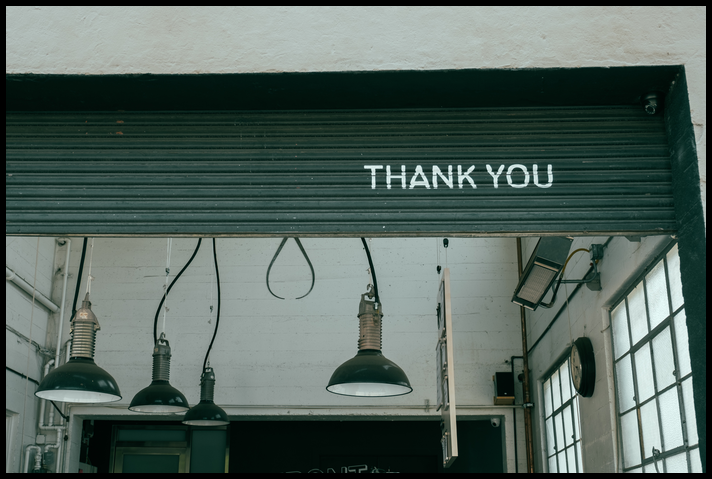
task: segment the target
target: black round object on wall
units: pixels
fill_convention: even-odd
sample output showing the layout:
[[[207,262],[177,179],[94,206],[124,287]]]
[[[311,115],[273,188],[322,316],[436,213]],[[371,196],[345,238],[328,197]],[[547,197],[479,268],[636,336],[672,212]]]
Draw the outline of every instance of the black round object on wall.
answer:
[[[589,338],[585,337],[581,337],[575,340],[571,348],[570,358],[571,368],[571,376],[574,387],[579,394],[584,397],[591,397],[594,391],[595,381],[595,358],[592,344]]]

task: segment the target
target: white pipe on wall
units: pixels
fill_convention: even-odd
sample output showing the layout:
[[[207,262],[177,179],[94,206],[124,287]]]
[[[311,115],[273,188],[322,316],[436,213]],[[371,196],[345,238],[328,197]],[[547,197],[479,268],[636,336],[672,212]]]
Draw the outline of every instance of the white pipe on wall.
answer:
[[[51,366],[59,367],[60,355],[61,351],[64,316],[66,304],[66,298],[70,256],[71,248],[71,240],[67,238],[61,238],[56,241],[61,246],[67,245],[63,272],[64,274],[62,290],[62,297],[60,309],[60,315],[58,325],[57,342],[56,346],[55,359],[47,362],[44,371],[44,377],[46,377]],[[51,448],[56,448],[55,470],[60,472],[62,459],[61,448],[66,425],[61,425],[62,420],[60,415],[60,422],[57,426],[54,421],[55,413],[54,408],[50,408],[48,422],[44,422],[45,414],[44,416],[46,401],[41,399],[39,422],[38,426],[40,431],[52,430],[56,432],[56,443],[52,444],[47,444],[44,448],[45,453]]]
[[[58,326],[58,334],[55,357],[54,363],[58,368],[59,364],[59,360],[62,338],[67,288],[67,284],[69,273],[69,266],[71,247],[71,239],[67,238],[63,238],[56,240],[61,247],[66,244],[67,247],[63,272],[64,273],[61,304],[60,309],[60,314]],[[76,280],[81,282],[81,277]]]
[[[40,403],[39,428],[40,432],[45,431],[54,431],[56,434],[56,443],[45,445],[44,450],[45,454],[51,447],[57,449],[55,457],[55,471],[60,471],[60,465],[62,454],[63,433],[66,429],[67,425],[54,425],[54,408],[50,409],[48,423],[44,424],[44,416],[46,400],[42,399]],[[55,360],[51,359],[45,366],[44,370],[45,378],[48,373],[50,367],[55,364]]]
[[[39,469],[41,466],[41,448],[36,445],[28,445],[25,450],[25,458],[23,468],[23,473],[28,473],[29,469],[29,456],[31,451],[36,449],[35,462],[35,469]]]
[[[6,265],[6,280],[12,282],[32,297],[34,287],[20,277]],[[35,300],[50,311],[54,313],[58,311],[60,308],[48,298],[38,291],[34,291]]]

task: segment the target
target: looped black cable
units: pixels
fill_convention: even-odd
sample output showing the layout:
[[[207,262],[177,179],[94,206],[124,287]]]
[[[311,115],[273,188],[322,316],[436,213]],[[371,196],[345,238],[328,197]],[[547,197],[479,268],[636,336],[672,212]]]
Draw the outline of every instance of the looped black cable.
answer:
[[[176,276],[169,286],[166,291],[162,297],[156,312],[154,320],[154,330],[153,328],[154,345],[158,342],[157,331],[157,325],[160,311],[165,299],[173,286],[178,279],[191,263],[198,251],[201,245],[202,239],[203,238],[199,238],[195,249],[191,257],[186,264]]]
[[[307,296],[312,290],[314,286],[315,282],[315,273],[311,262],[299,238],[295,237],[293,239],[295,240],[306,260],[309,266],[311,273],[312,277],[312,281],[311,286],[308,292],[302,296],[295,298],[296,299],[301,299]],[[270,288],[269,279],[270,272],[273,264],[287,241],[290,237],[285,237],[282,241],[271,261],[266,274],[266,284],[269,291],[276,298],[284,300],[285,298],[277,296]]]

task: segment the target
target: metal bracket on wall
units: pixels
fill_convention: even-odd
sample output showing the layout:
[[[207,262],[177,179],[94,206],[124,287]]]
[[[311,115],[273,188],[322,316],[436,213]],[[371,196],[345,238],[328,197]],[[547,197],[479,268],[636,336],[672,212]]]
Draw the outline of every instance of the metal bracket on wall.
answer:
[[[589,248],[590,250],[590,258],[593,269],[592,275],[588,274],[581,280],[561,280],[560,283],[578,284],[583,283],[592,291],[601,291],[602,288],[600,278],[600,273],[597,268],[597,264],[600,259],[602,259],[604,246],[601,244],[591,244]]]

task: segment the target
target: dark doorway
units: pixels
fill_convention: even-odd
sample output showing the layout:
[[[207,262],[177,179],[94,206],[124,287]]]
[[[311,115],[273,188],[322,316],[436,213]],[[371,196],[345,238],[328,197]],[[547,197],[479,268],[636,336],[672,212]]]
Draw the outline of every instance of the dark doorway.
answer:
[[[504,472],[504,461],[501,428],[493,428],[488,421],[458,421],[460,456],[450,469],[442,469],[439,421],[244,421],[231,423],[231,437],[230,472],[371,472],[375,468],[381,472]]]
[[[233,421],[230,425],[229,472],[371,472],[375,468],[383,472],[505,472],[503,426],[493,428],[488,420],[458,421],[459,457],[449,469],[442,469],[439,421],[301,421]],[[109,472],[110,465],[112,426],[119,425],[151,426],[155,428],[180,426],[180,422],[152,421],[104,421],[96,420],[90,437],[86,433],[80,460],[96,466],[99,473]],[[92,429],[88,419],[85,423],[85,433]]]

